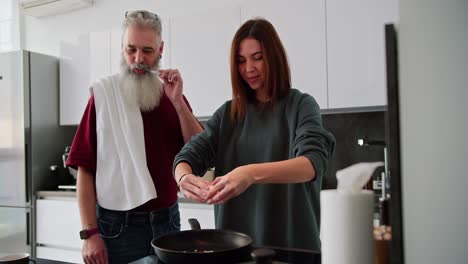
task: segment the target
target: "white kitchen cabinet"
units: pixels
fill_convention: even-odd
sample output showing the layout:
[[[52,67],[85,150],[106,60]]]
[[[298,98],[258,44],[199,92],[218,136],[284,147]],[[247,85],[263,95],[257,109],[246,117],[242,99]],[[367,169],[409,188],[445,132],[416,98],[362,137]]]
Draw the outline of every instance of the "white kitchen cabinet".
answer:
[[[326,64],[325,11],[325,0],[316,1],[302,0],[297,0],[292,2],[277,0],[263,0],[249,2],[241,7],[242,22],[254,17],[262,17],[270,21],[277,31],[282,41],[287,53],[291,70],[292,87],[300,90],[314,96],[321,108],[327,108],[327,87]]]
[[[211,10],[208,9],[204,12],[175,17],[172,17],[170,23],[170,38],[171,44],[170,51],[171,67],[179,69],[184,81],[184,93],[192,107],[194,113],[196,117],[207,116],[211,116],[219,106],[220,106],[226,101],[231,99],[231,89],[229,61],[231,41],[240,24],[240,11],[238,6],[228,6],[223,8],[218,8]]]
[[[79,237],[79,231],[82,229],[77,201],[74,193],[57,194],[57,192],[42,192],[36,201],[36,253],[38,258],[50,259],[75,263],[82,263],[81,253],[82,245],[82,241]],[[179,208],[181,220],[181,230],[191,230],[187,220],[190,218],[196,218],[203,229],[215,229],[214,216],[214,206],[210,205],[193,202],[187,202],[185,198],[179,199]],[[207,179],[213,175],[207,174]]]
[[[36,204],[37,212],[36,229],[37,227],[36,240],[38,244],[62,246],[63,247],[70,248],[81,249],[82,242],[79,237],[79,231],[82,229],[81,226],[78,206],[76,199],[72,198],[68,200],[65,198],[58,198],[54,199],[50,198],[51,199],[38,199]]]
[[[384,24],[397,21],[398,0],[359,0],[355,1],[339,0],[326,0],[326,4],[328,72],[328,84],[329,108],[342,108],[381,105],[386,105],[386,77],[384,31]]]
[[[120,29],[118,33],[110,31],[91,32],[79,37],[80,40],[76,46],[68,43],[61,43],[60,58],[60,125],[78,125],[81,120],[86,105],[90,96],[90,91],[91,83],[102,77],[107,76],[119,70],[120,56]],[[111,45],[112,44],[117,41],[117,44]]]
[[[89,32],[89,68],[90,82],[93,82],[104,76],[107,76],[111,74],[111,31],[104,31],[100,32]]]
[[[79,237],[79,232],[82,228],[81,227],[79,211],[76,198],[66,197],[49,197],[36,200],[36,242],[37,258],[52,259],[71,262],[81,262],[81,254],[82,242]]]
[[[59,65],[60,71],[60,94],[59,98],[60,112],[60,125],[75,125],[79,123],[81,119],[90,94],[89,91],[90,84],[89,61],[89,34],[78,36],[77,44],[73,43],[61,42],[60,47],[60,61]]]
[[[122,52],[121,48],[122,42],[122,29],[118,28],[117,28],[110,31],[110,70],[111,74],[115,74],[119,72],[120,70],[120,65],[122,57]]]
[[[87,103],[89,99],[91,83],[104,76],[111,75],[111,44],[111,31],[103,31],[101,32],[93,32],[80,36],[78,44],[74,45],[62,42],[60,52],[60,125],[78,125],[80,122]]]
[[[161,16],[160,18],[162,26],[162,39],[164,43],[164,44],[161,61],[160,62],[160,68],[165,69],[171,67],[171,37],[171,33],[170,18],[168,17]]]
[[[190,226],[187,219],[193,218],[197,219],[202,229],[215,229],[214,212],[214,205],[205,204],[197,203],[179,202],[180,220],[181,226],[181,230],[191,230]]]
[[[36,248],[36,254],[38,258],[40,258],[59,261],[64,261],[72,263],[83,263],[82,252],[77,250],[61,249],[47,247],[39,246],[37,247]]]
[[[164,47],[161,68],[178,68],[184,80],[184,93],[192,106],[195,115],[199,117],[211,116],[218,107],[231,98],[231,88],[229,62],[230,45],[235,32],[244,21],[253,17],[265,17],[275,26],[285,47],[290,62],[293,87],[313,95],[322,109],[386,105],[386,87],[384,41],[384,23],[397,21],[398,0],[359,0],[355,1],[335,0],[322,0],[318,1],[298,0],[291,2],[276,0],[256,0],[254,1],[235,1],[212,6],[206,3],[184,12],[166,13],[162,19]],[[89,97],[89,86],[91,81],[108,74],[116,73],[120,70],[121,52],[121,28],[115,28],[108,31],[93,32],[80,37],[76,45],[64,43],[61,48],[60,81],[61,88],[60,99],[60,124],[65,125],[77,125],[81,119],[85,105]]]

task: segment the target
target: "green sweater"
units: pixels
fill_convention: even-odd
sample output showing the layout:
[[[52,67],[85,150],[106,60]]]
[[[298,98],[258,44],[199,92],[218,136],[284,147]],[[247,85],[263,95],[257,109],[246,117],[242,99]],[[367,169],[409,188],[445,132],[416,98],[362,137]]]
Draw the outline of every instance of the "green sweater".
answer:
[[[307,157],[315,167],[316,176],[313,181],[291,184],[253,184],[245,192],[223,204],[215,205],[215,220],[217,228],[233,230],[251,235],[256,245],[298,248],[320,250],[319,232],[320,228],[320,193],[323,176],[335,147],[334,137],[322,127],[320,109],[314,98],[295,89],[291,89],[287,96],[278,101],[272,109],[258,111],[255,103],[249,103],[244,120],[233,127],[230,116],[231,101],[227,102],[219,108],[205,126],[205,131],[193,137],[182,149],[174,160],[174,166],[181,161],[189,162],[195,175],[203,175],[208,167],[215,167],[215,176],[222,176],[239,166],[250,164],[285,160],[301,156]]]

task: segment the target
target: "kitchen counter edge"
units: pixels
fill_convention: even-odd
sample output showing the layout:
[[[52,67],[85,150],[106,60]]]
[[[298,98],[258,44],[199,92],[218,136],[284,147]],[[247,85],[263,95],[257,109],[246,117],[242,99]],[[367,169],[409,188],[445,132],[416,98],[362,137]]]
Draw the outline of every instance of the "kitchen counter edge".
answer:
[[[52,198],[50,199],[59,198],[76,198],[76,191],[72,191],[52,190],[42,190],[36,192],[36,198],[39,199],[43,199]],[[183,196],[183,194],[179,192],[178,195],[178,201],[179,203],[192,204],[197,204],[204,205],[206,204],[195,201],[189,199]]]

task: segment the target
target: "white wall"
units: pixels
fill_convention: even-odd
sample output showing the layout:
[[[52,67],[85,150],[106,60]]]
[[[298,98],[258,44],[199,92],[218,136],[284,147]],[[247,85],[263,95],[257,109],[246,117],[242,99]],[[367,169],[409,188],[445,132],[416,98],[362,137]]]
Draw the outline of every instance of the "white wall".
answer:
[[[2,0],[0,3],[0,52],[4,52],[8,51],[17,50],[20,48],[20,39],[19,28],[18,7],[16,4],[16,0]]]
[[[195,1],[179,0],[95,0],[94,4],[91,8],[87,8],[63,14],[38,18],[25,16],[22,24],[23,46],[25,49],[50,55],[59,56],[60,45],[60,41],[66,41],[72,43],[76,43],[78,34],[86,34],[90,32],[105,31],[120,27],[126,11],[145,9],[155,12],[163,19],[169,15],[174,16],[185,14],[190,12],[206,10],[206,5],[213,9],[228,5],[235,5],[243,2],[246,0],[199,0]]]
[[[468,201],[466,189],[468,185],[468,172],[466,166],[468,162],[468,40],[468,0],[405,0],[400,2],[399,49],[400,71],[400,86],[402,158],[403,216],[405,264],[422,263],[426,264],[437,263],[463,264],[468,262]]]

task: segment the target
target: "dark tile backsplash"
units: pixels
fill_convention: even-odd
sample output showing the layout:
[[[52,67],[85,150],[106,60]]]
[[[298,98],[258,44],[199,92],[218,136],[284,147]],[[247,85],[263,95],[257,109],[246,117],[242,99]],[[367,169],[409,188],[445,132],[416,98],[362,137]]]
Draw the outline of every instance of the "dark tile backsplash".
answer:
[[[335,114],[323,114],[322,117],[323,126],[335,136],[336,140],[336,149],[334,157],[324,178],[323,185],[323,189],[331,189],[336,188],[336,171],[360,162],[384,161],[384,152],[383,147],[377,146],[365,147],[359,146],[357,142],[359,138],[366,138],[372,140],[385,140],[385,111],[376,111],[374,112],[349,113]]]

